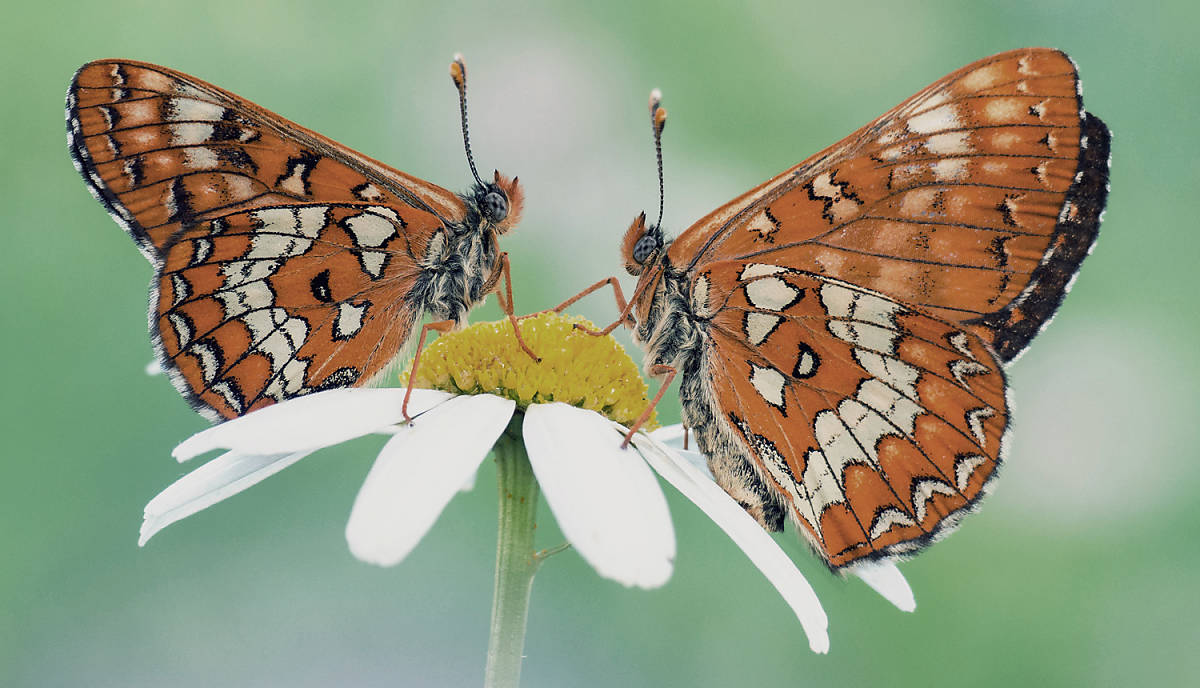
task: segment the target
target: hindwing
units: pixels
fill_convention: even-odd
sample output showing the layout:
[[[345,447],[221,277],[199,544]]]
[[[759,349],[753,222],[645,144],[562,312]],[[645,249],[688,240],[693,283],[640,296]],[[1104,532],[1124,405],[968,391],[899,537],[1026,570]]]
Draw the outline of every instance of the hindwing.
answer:
[[[835,567],[863,558],[902,553],[917,548],[948,529],[975,503],[999,465],[1008,415],[1001,362],[978,336],[942,319],[856,285],[781,265],[727,261],[708,266],[693,282],[693,293],[726,295],[720,303],[710,303],[708,370],[717,415],[744,448],[761,482],[801,528],[808,541]],[[735,481],[737,476],[717,474],[718,482]]]
[[[402,346],[421,311],[421,300],[411,295],[421,270],[417,258],[425,252],[406,232],[404,218],[393,207],[362,204],[264,206],[199,222],[182,231],[165,251],[152,293],[151,320],[160,359],[185,397],[200,411],[228,419],[287,398],[322,389],[366,382],[385,368]]]

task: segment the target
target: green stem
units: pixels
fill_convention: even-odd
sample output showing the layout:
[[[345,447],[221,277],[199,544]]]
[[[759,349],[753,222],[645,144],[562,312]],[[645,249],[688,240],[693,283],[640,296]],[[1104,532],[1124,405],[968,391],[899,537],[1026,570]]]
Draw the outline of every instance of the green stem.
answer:
[[[521,665],[532,583],[540,561],[535,557],[533,547],[535,520],[539,489],[519,432],[521,414],[516,414],[514,422],[495,445],[499,499],[499,519],[495,584],[485,682],[486,688],[516,688],[519,684]]]

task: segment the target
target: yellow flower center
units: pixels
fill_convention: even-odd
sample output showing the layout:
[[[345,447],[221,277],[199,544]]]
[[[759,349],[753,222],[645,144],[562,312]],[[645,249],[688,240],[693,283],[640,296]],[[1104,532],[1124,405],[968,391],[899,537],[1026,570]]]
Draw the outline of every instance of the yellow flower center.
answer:
[[[579,316],[569,317],[547,311],[520,321],[521,335],[529,347],[542,359],[538,362],[529,357],[518,345],[510,322],[506,320],[475,324],[458,331],[441,335],[423,350],[415,381],[415,387],[437,389],[459,394],[491,394],[515,400],[521,410],[538,403],[561,402],[598,412],[629,427],[648,406],[647,387],[633,361],[614,338],[588,335],[575,328],[576,322],[594,330],[594,324]],[[653,413],[645,428],[658,427]],[[409,371],[401,374],[401,384],[407,384]]]

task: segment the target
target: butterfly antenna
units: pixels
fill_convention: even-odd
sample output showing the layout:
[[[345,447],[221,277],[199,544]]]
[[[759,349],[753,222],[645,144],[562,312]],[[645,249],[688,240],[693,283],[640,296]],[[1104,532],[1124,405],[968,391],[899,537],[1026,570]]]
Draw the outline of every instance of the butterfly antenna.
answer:
[[[658,219],[654,226],[661,227],[665,201],[662,147],[661,139],[667,116],[667,111],[661,107],[661,101],[662,95],[660,90],[654,89],[650,95],[649,107],[656,149],[660,203]]]
[[[466,70],[463,55],[455,54],[450,69],[450,74],[459,94],[461,120],[464,144],[467,158],[473,177],[479,185],[483,187],[483,183],[477,172],[471,151],[469,139],[466,93]]]

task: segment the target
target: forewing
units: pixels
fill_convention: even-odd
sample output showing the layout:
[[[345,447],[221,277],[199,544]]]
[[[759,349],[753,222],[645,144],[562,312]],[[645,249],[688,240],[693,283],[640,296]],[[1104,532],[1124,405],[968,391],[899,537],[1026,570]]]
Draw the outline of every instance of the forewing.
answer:
[[[699,269],[711,261],[742,259],[786,265],[857,284],[971,329],[993,346],[1002,361],[1014,359],[1054,313],[1095,239],[1107,194],[1109,134],[1102,121],[1083,111],[1075,65],[1060,51],[1032,48],[1000,54],[971,64],[937,81],[854,134],[710,214],[679,237],[669,249],[672,263]]]
[[[175,233],[188,224],[260,206],[292,202],[364,202],[416,208],[443,222],[459,222],[464,214],[463,203],[450,191],[393,169],[195,77],[155,65],[121,60],[101,60],[84,65],[76,74],[67,95],[67,130],[72,157],[92,192],[133,237],[145,256],[155,263]]]
[[[151,294],[151,327],[161,361],[179,390],[197,410],[212,418],[231,418],[273,403],[326,388],[365,383],[381,372],[402,348],[422,310],[413,288],[419,281],[420,258],[437,259],[445,238],[442,233],[410,232],[406,227],[423,212],[413,209],[364,204],[288,204],[232,213],[199,222],[184,229],[166,249]]]
[[[918,549],[949,529],[976,501],[998,466],[1008,413],[1000,363],[980,338],[946,321],[849,283],[776,265],[727,261],[707,267],[692,283],[697,312],[710,314],[709,377],[714,398],[736,439],[747,447],[757,473],[802,529],[810,542],[836,568],[860,559],[900,554]]]

